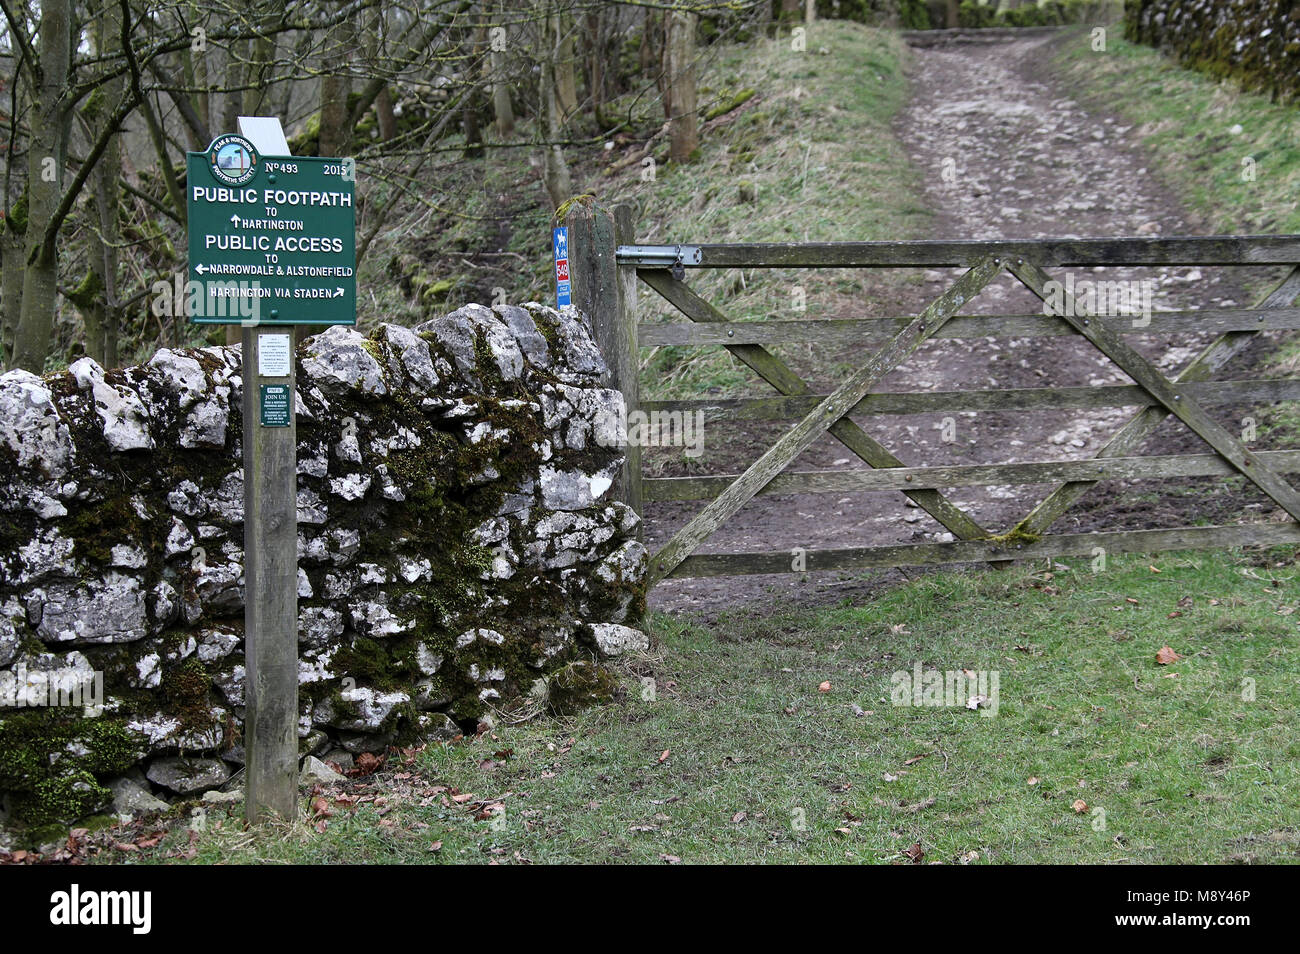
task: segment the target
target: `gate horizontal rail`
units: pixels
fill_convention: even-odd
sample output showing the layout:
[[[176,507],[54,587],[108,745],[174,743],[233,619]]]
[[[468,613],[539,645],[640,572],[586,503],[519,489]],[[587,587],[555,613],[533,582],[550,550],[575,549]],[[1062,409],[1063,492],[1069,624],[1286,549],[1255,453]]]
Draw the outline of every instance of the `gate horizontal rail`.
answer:
[[[823,343],[856,343],[868,338],[892,335],[912,320],[906,316],[876,318],[780,319],[728,322],[726,327],[676,322],[643,324],[638,327],[639,346],[683,346],[805,343],[812,337]],[[1300,328],[1300,309],[1259,310],[1255,309],[1208,309],[1204,311],[1155,312],[1148,316],[1125,316],[1098,319],[1121,334],[1204,333],[1225,333],[1231,331],[1292,330]],[[932,336],[938,338],[1063,336],[1077,334],[1063,318],[1040,314],[1015,315],[958,315]]]
[[[1250,546],[1272,546],[1300,543],[1300,524],[1253,523],[1247,524],[1165,529],[1058,534],[1035,541],[1016,543],[994,540],[888,545],[864,548],[809,550],[801,558],[799,572],[844,571],[895,567],[975,563],[1051,558],[1092,557],[1100,550],[1108,554],[1214,549]],[[754,574],[779,574],[792,572],[792,553],[787,550],[765,552],[693,555],[684,559],[670,577],[705,577]]]
[[[1214,454],[1110,458],[1087,460],[884,468],[877,470],[829,470],[785,472],[774,477],[756,495],[807,493],[836,493],[995,485],[1019,485],[1088,480],[1153,479],[1232,475],[1235,468]],[[731,474],[699,477],[643,478],[643,499],[650,501],[679,501],[712,499],[740,476]],[[1300,473],[1300,451],[1257,452],[1258,458],[1281,472]]]
[[[1135,407],[1147,404],[1147,391],[1134,384],[1051,388],[995,389],[972,391],[876,392],[867,396],[849,411],[850,415],[902,415],[938,412],[1032,410],[1078,408]],[[826,397],[825,393],[786,397],[691,399],[640,402],[642,411],[694,412],[699,411],[736,420],[780,420],[804,416]],[[1272,403],[1300,399],[1300,379],[1263,379],[1255,381],[1193,382],[1183,385],[1189,396],[1201,403],[1210,405],[1255,402]]]
[[[672,577],[864,569],[877,567],[982,562],[1122,552],[1300,543],[1300,494],[1280,475],[1300,472],[1300,449],[1253,450],[1207,415],[1204,406],[1300,400],[1300,380],[1208,380],[1263,332],[1300,329],[1300,236],[1209,236],[1140,238],[755,244],[751,243],[654,246],[634,243],[631,211],[622,206],[611,215],[593,204],[575,203],[567,218],[575,305],[588,313],[628,410],[650,415],[695,412],[737,420],[798,420],[744,474],[643,478],[637,445],[631,443],[619,487],[639,513],[642,501],[710,501],[651,560],[651,581]],[[1137,412],[1091,459],[909,467],[852,420],[852,416],[1080,408],[1129,407]],[[733,321],[684,282],[691,269],[784,268],[964,268],[967,272],[919,316]],[[780,551],[699,555],[693,551],[755,495],[900,491],[952,533],[954,541],[840,549]],[[1099,386],[908,392],[875,391],[876,383],[928,339],[1078,335],[1087,340],[1134,383]],[[1287,521],[1086,533],[1046,532],[1097,481],[1235,476],[1272,498]],[[1292,266],[1288,276],[1256,306],[1098,316],[1052,283],[1047,267],[1167,266]],[[639,401],[639,348],[653,346],[722,346],[779,392],[773,397]],[[812,342],[869,343],[871,355],[831,394],[817,393],[766,345]],[[982,485],[1055,485],[1021,520],[1000,535],[983,527],[942,493],[945,488]],[[1217,336],[1175,378],[1167,378],[1126,342],[1126,336],[1193,333]],[[1060,304],[1039,314],[968,314],[963,307],[1005,271],[1042,299]],[[870,469],[787,471],[794,459],[824,432],[837,438]],[[1137,455],[1141,442],[1171,415],[1204,441],[1213,454]],[[635,310],[637,282],[649,286],[691,321],[637,324]]]
[[[683,264],[688,268],[862,267],[971,267],[986,255],[1010,261],[1020,257],[1044,267],[1219,265],[1285,265],[1300,262],[1300,236],[1255,235],[1243,236],[1136,237],[1079,239],[871,242],[802,243],[794,244],[752,243],[702,244],[691,247],[700,249],[700,262]]]

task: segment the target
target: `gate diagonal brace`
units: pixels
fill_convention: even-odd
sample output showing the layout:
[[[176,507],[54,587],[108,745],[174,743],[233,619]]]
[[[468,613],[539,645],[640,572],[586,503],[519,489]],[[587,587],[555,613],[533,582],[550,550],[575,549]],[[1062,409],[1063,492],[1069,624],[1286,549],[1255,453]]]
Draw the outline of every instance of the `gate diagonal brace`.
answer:
[[[754,371],[783,395],[796,396],[812,393],[812,389],[787,365],[763,345],[725,345],[731,354]],[[686,285],[659,270],[638,270],[638,277],[691,320],[706,323],[727,323],[729,319]],[[905,490],[904,494],[959,539],[983,539],[992,535],[936,489]],[[847,416],[835,422],[828,432],[873,469],[903,467],[904,463]]]
[[[1258,336],[1258,331],[1230,331],[1209,344],[1174,380],[1179,384],[1206,381]],[[1041,501],[1012,531],[1038,536],[1046,532],[1058,518],[1095,485],[1097,481],[1069,481],[1060,484]],[[1169,415],[1162,405],[1153,405],[1146,408],[1131,419],[1105,443],[1096,456],[1102,458],[1122,457],[1131,454]],[[1300,266],[1298,266],[1255,307],[1259,309],[1289,308],[1300,294]]]
[[[1266,463],[1208,415],[1204,409],[1158,371],[1104,322],[1080,315],[1072,298],[1066,294],[1061,316],[1118,367],[1142,387],[1169,413],[1175,415],[1224,459],[1298,521],[1300,521],[1300,495],[1285,479],[1268,467]],[[1046,301],[1047,274],[1036,264],[1017,262],[1007,266],[1035,295]]]
[[[1001,260],[985,257],[957,280],[953,286],[903,329],[801,421],[781,437],[730,486],[711,502],[671,539],[652,560],[651,575],[653,583],[670,573],[724,522],[736,512],[793,460],[864,398],[877,381],[895,368],[947,322],[967,302],[976,296],[1001,270]]]

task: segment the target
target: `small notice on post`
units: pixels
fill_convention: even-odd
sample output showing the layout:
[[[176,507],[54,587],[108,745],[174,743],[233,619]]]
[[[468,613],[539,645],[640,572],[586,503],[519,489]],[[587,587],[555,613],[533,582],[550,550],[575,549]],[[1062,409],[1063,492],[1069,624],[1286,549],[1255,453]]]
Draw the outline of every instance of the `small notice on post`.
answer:
[[[263,334],[258,337],[258,374],[263,377],[286,377],[290,375],[292,358],[291,339],[290,334]]]
[[[571,304],[571,287],[569,263],[567,227],[561,226],[553,229],[553,239],[557,295],[557,307],[562,307]]]
[[[288,385],[260,385],[260,424],[264,427],[289,427],[291,419],[291,404],[292,396]]]

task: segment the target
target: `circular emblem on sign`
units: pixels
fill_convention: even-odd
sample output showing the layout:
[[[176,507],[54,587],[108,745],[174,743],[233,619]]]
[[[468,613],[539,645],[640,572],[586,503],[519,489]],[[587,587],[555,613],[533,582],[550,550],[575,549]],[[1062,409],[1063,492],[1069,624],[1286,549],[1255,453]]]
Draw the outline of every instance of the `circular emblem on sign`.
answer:
[[[256,172],[257,160],[256,152],[251,142],[241,136],[234,134],[226,134],[214,140],[208,150],[209,166],[212,173],[217,180],[229,185],[243,185],[252,179]]]

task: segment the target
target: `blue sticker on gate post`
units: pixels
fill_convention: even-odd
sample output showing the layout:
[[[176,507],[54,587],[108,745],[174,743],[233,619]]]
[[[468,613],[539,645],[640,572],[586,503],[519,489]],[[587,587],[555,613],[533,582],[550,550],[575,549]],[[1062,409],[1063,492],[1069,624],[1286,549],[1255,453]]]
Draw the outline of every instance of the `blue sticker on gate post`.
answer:
[[[567,227],[560,226],[553,229],[553,243],[555,264],[557,307],[562,307],[571,304],[571,287],[568,250]]]

